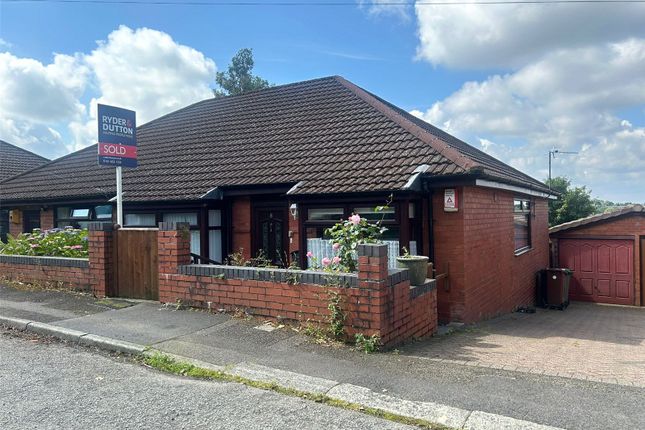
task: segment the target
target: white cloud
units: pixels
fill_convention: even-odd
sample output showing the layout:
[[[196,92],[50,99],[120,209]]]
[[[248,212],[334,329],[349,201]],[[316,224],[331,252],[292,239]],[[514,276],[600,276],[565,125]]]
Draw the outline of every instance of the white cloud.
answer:
[[[96,139],[96,104],[100,102],[137,110],[137,123],[141,124],[189,104],[213,96],[208,84],[214,80],[216,67],[214,62],[195,49],[176,43],[167,33],[145,28],[133,30],[122,25],[110,34],[106,41],[97,41],[97,48],[90,53],[77,53],[73,55],[55,54],[50,65],[30,58],[19,58],[9,53],[0,53],[0,138],[52,157],[93,144]],[[90,99],[87,104],[80,100]]]
[[[53,63],[46,65],[33,59],[16,57],[9,53],[0,53],[0,116],[7,118],[13,118],[40,123],[47,123],[64,120],[70,120],[84,113],[84,106],[78,101],[85,88],[88,71],[86,67],[82,65],[77,57],[59,54],[55,54]]]
[[[208,83],[214,80],[215,70],[215,63],[193,48],[176,43],[167,33],[145,28],[135,30],[122,26],[110,34],[107,41],[98,41],[98,48],[84,58],[94,73],[101,96],[96,101],[130,108],[137,111],[139,124],[143,123],[193,102],[213,96]]]
[[[394,16],[407,22],[410,18],[411,4],[396,4],[390,0],[357,0],[359,7],[367,11],[368,14],[372,16]]]
[[[586,183],[599,192],[607,192],[608,181],[629,188],[634,182],[645,183],[645,129],[620,118],[617,112],[645,105],[645,39],[629,39],[618,43],[603,44],[593,47],[554,51],[512,73],[492,76],[481,82],[467,82],[457,91],[442,101],[435,103],[424,112],[417,111],[413,113],[471,142],[478,141],[483,150],[540,179],[546,177],[547,153],[550,148],[580,152],[577,156],[559,158],[554,166],[560,169],[553,174],[567,174],[579,183]],[[640,199],[645,199],[644,190],[639,190]]]
[[[438,6],[416,4],[415,9],[418,20],[418,30],[419,36],[418,57],[434,64],[460,68],[498,68],[519,67],[537,59],[546,53],[564,49],[571,49],[613,42],[618,42],[630,37],[645,37],[645,4],[630,4],[610,5],[606,4],[508,5],[470,5]]]
[[[5,40],[1,38],[0,39],[0,48],[9,48],[13,45],[12,44]]]
[[[68,152],[61,135],[56,129],[45,125],[23,120],[0,117],[0,138],[10,143],[15,144],[35,153],[51,158],[63,155]]]

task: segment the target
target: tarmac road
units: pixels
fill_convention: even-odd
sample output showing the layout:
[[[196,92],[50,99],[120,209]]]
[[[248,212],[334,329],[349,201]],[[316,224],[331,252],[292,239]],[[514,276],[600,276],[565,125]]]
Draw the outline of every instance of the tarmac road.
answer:
[[[249,387],[240,384],[200,381],[163,374],[120,358],[78,347],[73,347],[26,334],[15,336],[0,330],[0,428],[5,430],[18,429],[279,429],[405,429],[409,427],[362,414]]]

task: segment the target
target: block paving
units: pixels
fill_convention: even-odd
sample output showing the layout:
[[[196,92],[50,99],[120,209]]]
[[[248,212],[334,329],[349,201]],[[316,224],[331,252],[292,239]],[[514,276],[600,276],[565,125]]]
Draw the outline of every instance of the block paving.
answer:
[[[475,325],[462,327],[451,333],[439,336],[401,348],[401,354],[421,357],[434,361],[531,373],[640,387],[645,387],[645,308],[603,305],[573,302],[566,311],[538,309],[535,314],[515,313]]]

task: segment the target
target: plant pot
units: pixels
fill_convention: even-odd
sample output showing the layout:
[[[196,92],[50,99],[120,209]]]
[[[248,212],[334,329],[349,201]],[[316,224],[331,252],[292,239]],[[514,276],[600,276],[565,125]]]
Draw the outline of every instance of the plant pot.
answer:
[[[423,256],[418,256],[397,257],[397,266],[400,268],[408,269],[411,285],[423,285],[427,274],[429,257]]]

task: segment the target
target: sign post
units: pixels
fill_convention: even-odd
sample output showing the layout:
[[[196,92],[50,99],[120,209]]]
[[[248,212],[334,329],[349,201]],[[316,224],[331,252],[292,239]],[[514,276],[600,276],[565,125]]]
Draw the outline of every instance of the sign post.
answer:
[[[116,167],[116,175],[117,223],[123,227],[123,210],[122,167],[136,168],[138,164],[137,159],[136,128],[136,112],[116,107],[98,104],[98,164]]]

